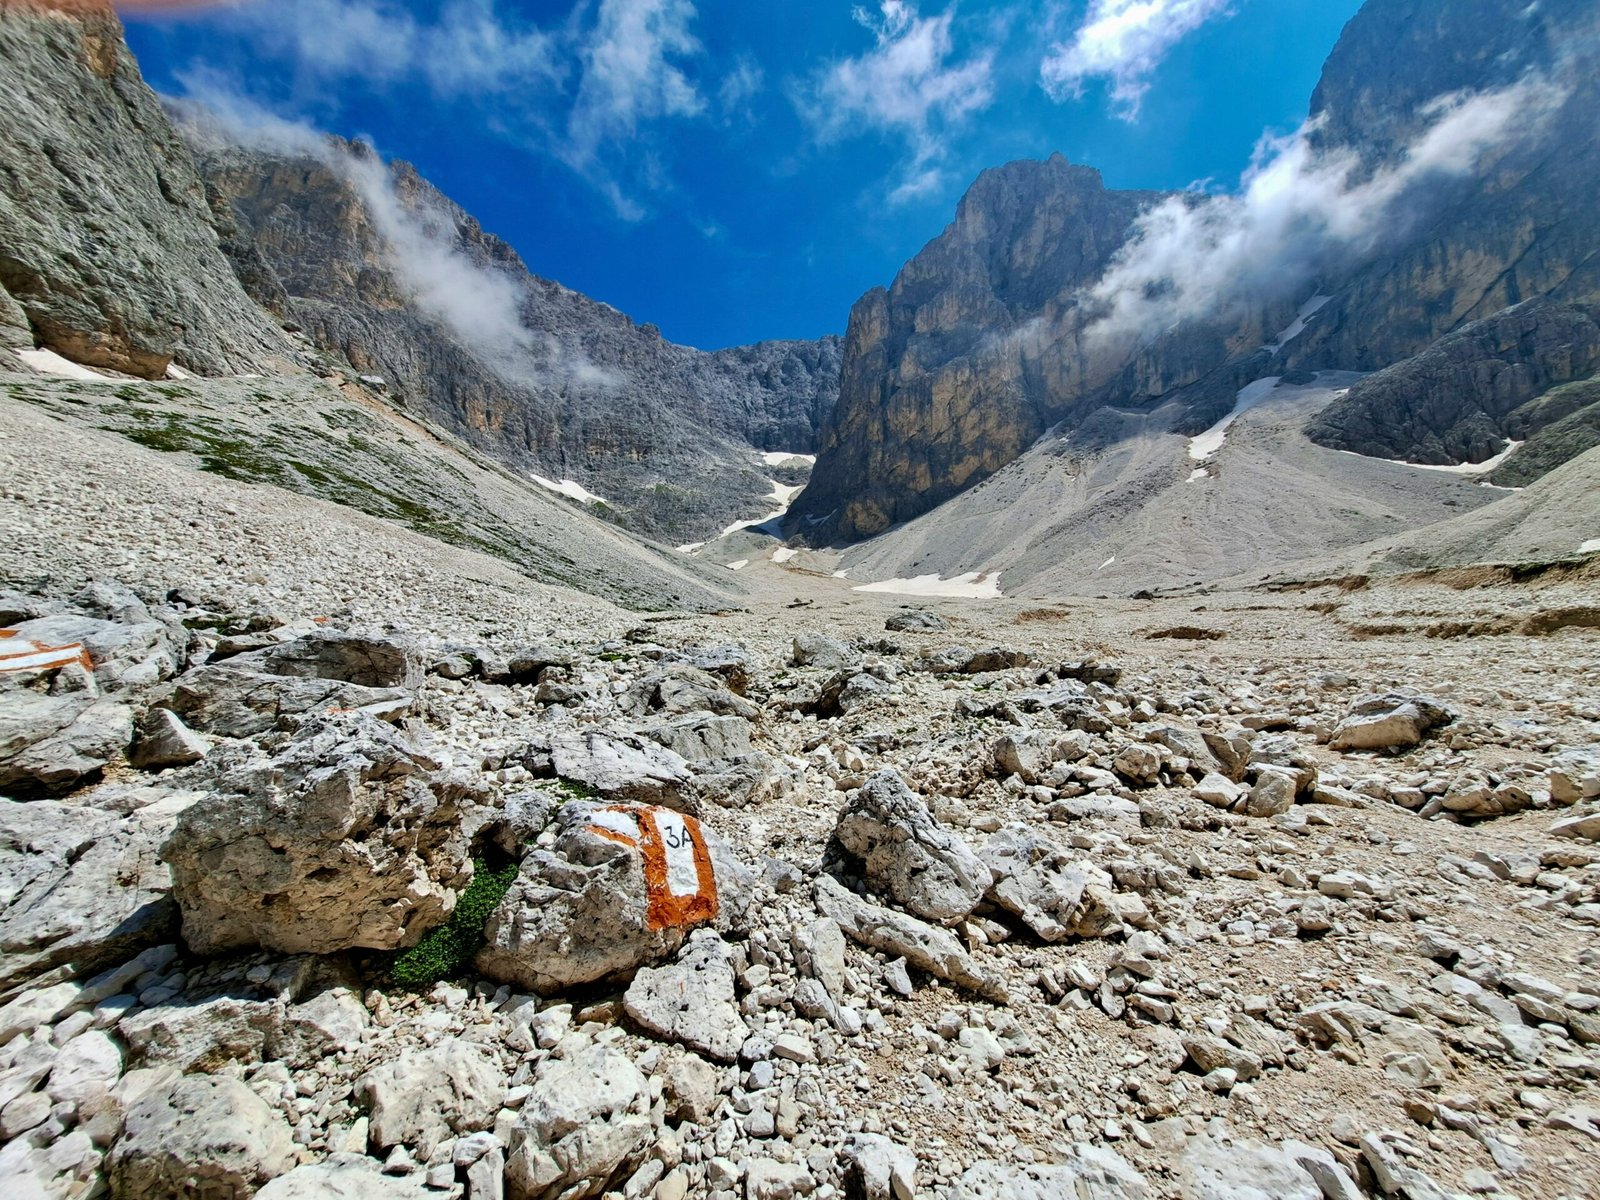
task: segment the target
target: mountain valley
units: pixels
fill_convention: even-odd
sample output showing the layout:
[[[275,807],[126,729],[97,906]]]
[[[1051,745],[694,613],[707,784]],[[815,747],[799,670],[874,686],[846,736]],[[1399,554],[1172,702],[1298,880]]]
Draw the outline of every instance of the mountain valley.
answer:
[[[410,167],[358,142],[152,92],[108,3],[0,0],[0,852],[0,1196],[18,1200],[1460,1200],[1586,1200],[1600,1194],[1600,233],[1600,16],[1584,0],[1367,0],[1330,55],[1306,125],[1236,193],[1121,191],[1060,155],[985,171],[944,233],[853,308],[846,335],[701,351],[549,278]]]

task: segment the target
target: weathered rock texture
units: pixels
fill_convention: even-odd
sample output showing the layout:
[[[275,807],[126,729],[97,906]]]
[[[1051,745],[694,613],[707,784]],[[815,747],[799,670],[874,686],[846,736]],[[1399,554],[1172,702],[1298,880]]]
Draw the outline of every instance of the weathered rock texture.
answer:
[[[89,4],[75,16],[14,3],[0,8],[0,58],[7,66],[0,84],[0,162],[0,298],[0,321],[7,345],[42,346],[79,362],[149,378],[162,378],[173,363],[202,374],[226,374],[287,365],[292,352],[266,315],[247,297],[222,247],[234,234],[226,213],[214,214],[188,151],[138,71],[114,16]],[[26,324],[26,342],[19,341],[19,311]]]
[[[1104,272],[1141,210],[1162,198],[1156,193],[1107,191],[1098,172],[1056,156],[1045,162],[1018,162],[983,174],[960,204],[955,221],[902,270],[890,289],[875,289],[855,304],[847,334],[839,405],[823,432],[817,471],[793,510],[818,522],[813,537],[861,538],[925,511],[1015,459],[1084,392],[1105,381],[1113,364],[1098,361],[1080,341],[1083,323],[1075,293]],[[1061,336],[1040,336],[1046,322]]]
[[[462,824],[476,796],[475,781],[441,770],[403,737],[370,716],[358,713],[324,717],[276,760],[241,770],[231,781],[238,792],[219,791],[185,811],[163,854],[170,864],[186,942],[201,953],[258,945],[289,952],[326,953],[353,948],[391,949],[412,943],[445,919],[471,876]]]

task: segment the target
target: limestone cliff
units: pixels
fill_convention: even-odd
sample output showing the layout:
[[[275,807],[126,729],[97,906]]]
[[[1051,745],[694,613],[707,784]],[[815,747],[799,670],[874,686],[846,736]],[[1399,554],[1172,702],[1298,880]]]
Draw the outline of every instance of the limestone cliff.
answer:
[[[235,232],[209,209],[201,180],[155,95],[145,86],[110,8],[86,4],[74,14],[9,3],[0,7],[0,279],[0,347],[51,349],[78,362],[148,378],[161,378],[173,363],[199,374],[220,375],[287,367],[293,354],[277,328],[247,297],[222,249]]]
[[[814,480],[795,508],[816,537],[861,538],[927,510],[1014,459],[1069,408],[1074,398],[1103,383],[1116,365],[1097,356],[1081,339],[1085,323],[1076,293],[1104,271],[1140,211],[1160,197],[1155,193],[1108,191],[1098,172],[1056,156],[1045,162],[1017,162],[983,174],[960,204],[956,220],[901,271],[891,289],[870,291],[853,309],[847,334],[839,404],[824,433]]]

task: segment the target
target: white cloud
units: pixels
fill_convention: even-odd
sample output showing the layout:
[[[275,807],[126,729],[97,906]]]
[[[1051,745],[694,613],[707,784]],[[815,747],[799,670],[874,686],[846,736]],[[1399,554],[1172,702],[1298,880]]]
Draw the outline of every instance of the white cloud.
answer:
[[[704,117],[710,109],[686,67],[704,52],[692,29],[697,13],[694,0],[576,0],[566,20],[543,28],[517,16],[513,5],[494,0],[448,0],[431,21],[395,0],[275,0],[231,5],[217,18],[247,38],[253,55],[289,63],[302,100],[354,80],[382,89],[421,84],[439,101],[472,103],[493,132],[516,144],[553,156],[588,180],[626,220],[646,215],[631,193],[662,184],[659,158],[642,147],[657,122]],[[742,60],[721,87],[724,105],[745,105],[761,84],[759,67]],[[235,77],[248,78],[243,60],[234,64]]]
[[[518,98],[549,91],[562,74],[554,35],[500,13],[494,0],[449,0],[433,23],[421,23],[406,7],[387,0],[277,0],[270,4],[241,4],[228,9],[225,21],[246,33],[263,52],[287,58],[310,80],[331,81],[357,77],[382,85],[418,79],[425,81],[437,97],[449,100],[486,96]]]
[[[1532,77],[1512,87],[1487,93],[1457,93],[1440,97],[1421,111],[1431,123],[1396,160],[1369,172],[1352,149],[1318,151],[1313,144],[1314,123],[1286,137],[1264,139],[1236,194],[1215,196],[1185,195],[1160,204],[1139,218],[1132,238],[1086,300],[1100,314],[1092,330],[1101,341],[1124,343],[1150,338],[1185,320],[1224,317],[1245,304],[1289,297],[1320,273],[1371,253],[1425,207],[1424,184],[1478,172],[1498,149],[1534,135],[1565,98],[1564,89]]]
[[[993,51],[986,51],[957,62],[953,35],[954,9],[926,18],[907,0],[882,0],[877,14],[858,6],[854,19],[874,33],[876,46],[862,55],[832,63],[810,79],[794,96],[797,106],[823,144],[874,131],[904,138],[911,158],[890,199],[905,200],[927,194],[939,186],[943,177],[939,166],[946,154],[946,135],[989,106],[994,98]]]
[[[732,69],[724,77],[718,91],[718,103],[724,120],[735,120],[754,121],[754,114],[751,108],[751,101],[760,94],[765,86],[765,74],[760,65],[748,54],[742,54],[737,59]]]
[[[1041,81],[1048,94],[1057,101],[1080,96],[1085,81],[1104,78],[1110,82],[1111,94],[1126,118],[1136,117],[1151,76],[1176,44],[1211,20],[1229,14],[1230,0],[1093,0],[1086,15],[1070,41],[1054,44],[1041,66]]]
[[[355,190],[382,243],[384,264],[408,293],[417,310],[445,325],[457,340],[510,383],[534,386],[571,383],[593,389],[610,389],[622,384],[620,377],[590,362],[579,347],[565,345],[552,335],[530,329],[523,315],[528,296],[520,281],[492,264],[476,262],[458,242],[456,216],[446,205],[423,191],[400,198],[392,171],[374,149],[359,146],[351,153],[346,144],[302,124],[281,118],[252,99],[234,92],[220,76],[201,72],[187,79],[189,95],[177,108],[189,139],[213,148],[236,145],[280,155],[313,159],[338,174]]]
[[[682,67],[682,60],[699,56],[702,48],[690,29],[697,12],[691,0],[601,0],[597,23],[580,48],[581,79],[567,122],[567,137],[561,156],[576,170],[589,176],[610,195],[619,214],[631,220],[643,215],[638,205],[625,196],[608,171],[599,163],[600,151],[608,144],[632,140],[643,122],[666,118],[694,118],[706,112],[706,102]]]

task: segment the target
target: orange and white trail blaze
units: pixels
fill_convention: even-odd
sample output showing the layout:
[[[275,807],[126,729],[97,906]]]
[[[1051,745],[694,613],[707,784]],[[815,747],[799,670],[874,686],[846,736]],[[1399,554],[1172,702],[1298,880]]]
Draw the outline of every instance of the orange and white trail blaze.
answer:
[[[715,920],[719,904],[714,868],[698,819],[662,807],[623,805],[601,809],[592,815],[588,831],[638,851],[642,862],[648,897],[647,926],[654,931],[689,928]]]

